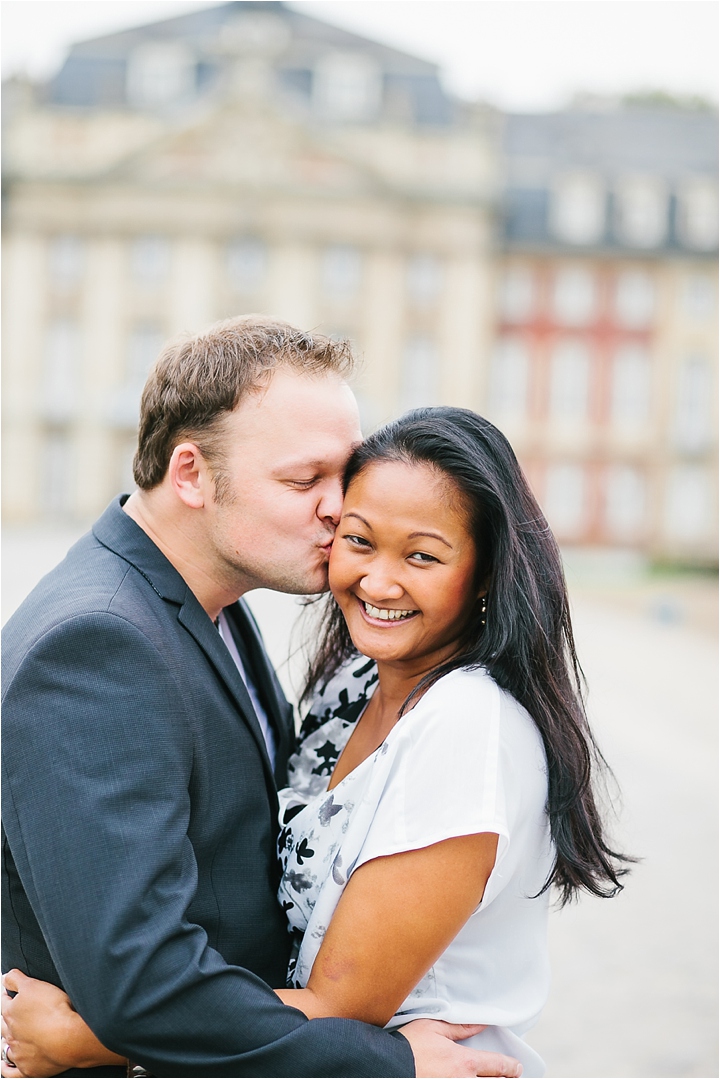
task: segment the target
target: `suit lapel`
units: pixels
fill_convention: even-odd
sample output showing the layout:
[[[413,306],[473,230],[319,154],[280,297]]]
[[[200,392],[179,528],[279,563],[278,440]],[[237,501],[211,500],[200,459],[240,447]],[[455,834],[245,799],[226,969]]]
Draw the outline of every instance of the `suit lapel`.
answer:
[[[261,753],[267,783],[274,796],[276,791],[275,780],[268,755],[265,740],[244,682],[224,642],[192,592],[187,588],[187,596],[178,613],[178,620],[191,635],[210,661],[230,692]]]
[[[284,786],[286,782],[286,766],[288,757],[293,747],[295,734],[293,719],[293,711],[286,698],[267,655],[259,629],[250,609],[244,600],[240,601],[225,609],[236,631],[240,635],[249,657],[253,676],[269,713],[269,717],[273,725],[277,741],[276,764],[276,779],[279,785]]]

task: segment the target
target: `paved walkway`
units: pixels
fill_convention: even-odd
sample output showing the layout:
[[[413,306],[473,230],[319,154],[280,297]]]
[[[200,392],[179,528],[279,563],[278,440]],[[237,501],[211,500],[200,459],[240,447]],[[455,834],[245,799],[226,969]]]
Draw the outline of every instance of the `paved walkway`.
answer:
[[[717,758],[716,735],[717,643],[714,635],[716,592],[711,582],[678,580],[602,590],[573,590],[578,649],[590,684],[590,711],[600,743],[614,770],[624,798],[616,833],[624,848],[643,858],[628,880],[625,892],[612,902],[589,898],[552,916],[550,930],[554,983],[548,1007],[528,1040],[546,1057],[549,1077],[646,1077],[650,1079],[717,1076]],[[3,620],[40,576],[58,560],[73,537],[72,531],[50,534],[8,531],[3,540]],[[275,663],[283,663],[298,608],[294,599],[260,591],[251,596]],[[286,685],[297,682],[301,664],[298,658],[280,669]]]

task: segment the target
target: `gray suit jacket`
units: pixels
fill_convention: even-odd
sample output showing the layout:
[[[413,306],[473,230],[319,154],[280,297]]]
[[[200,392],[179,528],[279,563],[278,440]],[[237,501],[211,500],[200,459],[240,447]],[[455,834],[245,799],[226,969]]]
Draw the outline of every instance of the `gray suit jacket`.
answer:
[[[3,964],[61,985],[102,1042],[161,1076],[413,1076],[413,1056],[405,1039],[350,1020],[314,1020],[283,1006],[267,987],[284,985],[289,936],[277,899],[275,782],[260,729],[242,679],[216,629],[180,575],[116,500],[56,569],[43,579],[4,630],[3,713]],[[246,646],[278,740],[278,771],[282,773],[292,741],[291,715],[247,609],[241,603],[227,609]]]

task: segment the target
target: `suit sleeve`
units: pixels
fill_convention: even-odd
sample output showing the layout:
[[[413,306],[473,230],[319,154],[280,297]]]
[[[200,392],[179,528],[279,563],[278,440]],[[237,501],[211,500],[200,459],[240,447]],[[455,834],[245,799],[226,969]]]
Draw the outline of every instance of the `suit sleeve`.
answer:
[[[60,977],[76,1007],[104,1045],[143,1064],[157,1076],[414,1076],[412,1053],[406,1039],[350,1020],[309,1020],[282,1004],[265,983],[248,971],[228,964],[209,944],[203,928],[187,920],[198,872],[187,832],[191,809],[188,791],[193,767],[193,743],[180,691],[163,656],[138,628],[115,614],[81,615],[48,632],[27,654],[5,690],[3,756],[6,831],[22,881]]]

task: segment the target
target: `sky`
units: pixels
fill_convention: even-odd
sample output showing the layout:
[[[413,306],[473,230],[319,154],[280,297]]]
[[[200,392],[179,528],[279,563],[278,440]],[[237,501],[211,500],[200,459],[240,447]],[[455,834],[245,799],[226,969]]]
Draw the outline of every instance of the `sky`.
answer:
[[[517,111],[561,108],[577,93],[613,95],[656,88],[681,96],[698,95],[718,102],[718,4],[713,0],[316,0],[300,0],[290,5],[298,10],[439,63],[448,89],[465,98],[486,100],[500,107]],[[20,71],[44,79],[59,67],[71,42],[187,12],[206,5],[194,0],[6,0],[1,5],[3,78]]]

